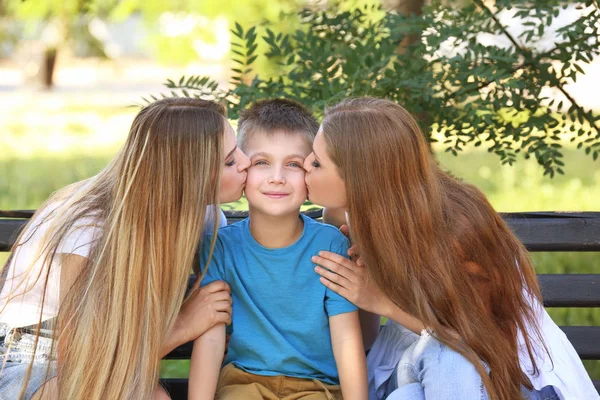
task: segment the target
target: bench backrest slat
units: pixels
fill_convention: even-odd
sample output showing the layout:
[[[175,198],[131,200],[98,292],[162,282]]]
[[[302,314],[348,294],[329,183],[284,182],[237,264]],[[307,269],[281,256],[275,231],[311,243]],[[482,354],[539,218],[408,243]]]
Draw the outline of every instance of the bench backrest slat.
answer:
[[[527,213],[501,213],[502,217],[530,251],[600,251],[600,212],[569,213],[529,212]],[[19,228],[27,222],[27,218],[32,215],[33,211],[0,211],[0,251],[8,251],[12,245]],[[225,211],[230,223],[247,217],[247,211]],[[312,218],[321,218],[321,210],[305,212]]]
[[[538,277],[541,288],[545,307],[600,307],[600,274],[540,274]]]

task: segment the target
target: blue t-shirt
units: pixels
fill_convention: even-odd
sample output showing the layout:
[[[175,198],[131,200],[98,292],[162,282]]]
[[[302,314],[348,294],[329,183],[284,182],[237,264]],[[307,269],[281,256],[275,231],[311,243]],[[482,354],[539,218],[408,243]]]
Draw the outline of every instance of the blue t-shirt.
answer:
[[[233,328],[225,364],[232,363],[237,367],[251,373],[269,376],[281,375],[318,380],[331,384],[340,384],[332,349],[328,317],[357,310],[356,306],[321,284],[310,257],[322,250],[330,251],[346,256],[349,244],[348,239],[333,226],[322,224],[302,215],[304,226],[302,236],[293,244],[285,248],[269,249],[262,246],[250,235],[249,218],[220,229],[212,258],[207,273],[202,282],[202,286],[217,280],[224,280],[231,286],[233,306],[232,324]],[[201,267],[205,265],[210,247],[210,237],[205,237],[201,259]]]

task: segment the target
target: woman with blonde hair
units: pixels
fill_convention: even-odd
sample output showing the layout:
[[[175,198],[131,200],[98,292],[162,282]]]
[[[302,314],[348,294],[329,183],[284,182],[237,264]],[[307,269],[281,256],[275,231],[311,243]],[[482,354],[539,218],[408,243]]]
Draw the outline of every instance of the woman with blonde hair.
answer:
[[[323,283],[367,311],[390,318],[370,349],[368,357],[370,398],[411,399],[480,399],[511,400],[520,398],[541,399],[589,399],[598,397],[573,347],[544,310],[534,269],[525,249],[478,189],[455,179],[440,169],[414,118],[399,105],[384,99],[360,98],[345,101],[326,111],[321,128],[314,142],[313,153],[304,161],[310,201],[327,207],[327,217],[338,215],[338,224],[348,224],[354,245],[350,252],[354,261],[326,252],[313,258]]]
[[[3,270],[0,298],[0,333],[3,367],[0,373],[0,398],[121,399],[165,398],[167,394],[157,385],[160,359],[177,346],[196,338],[216,324],[230,321],[231,299],[228,286],[222,282],[193,291],[183,302],[196,248],[205,226],[219,227],[220,212],[217,204],[236,200],[241,197],[249,161],[237,147],[233,130],[227,121],[222,107],[212,102],[196,99],[172,98],[157,101],[142,109],[135,118],[123,149],[98,175],[60,190],[41,206],[16,240],[12,253]]]

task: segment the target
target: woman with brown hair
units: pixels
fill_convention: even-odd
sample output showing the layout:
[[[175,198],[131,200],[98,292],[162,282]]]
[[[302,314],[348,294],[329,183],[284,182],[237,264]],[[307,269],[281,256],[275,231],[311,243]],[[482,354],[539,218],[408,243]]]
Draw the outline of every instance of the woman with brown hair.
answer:
[[[570,343],[544,311],[534,269],[523,246],[507,227],[479,190],[453,178],[441,170],[416,122],[406,110],[391,101],[369,98],[360,98],[345,101],[326,111],[321,128],[314,142],[313,153],[305,160],[306,178],[310,200],[331,210],[344,210],[340,223],[348,223],[354,246],[351,252],[354,262],[324,251],[313,259],[324,284],[365,310],[389,318],[388,324],[379,335],[369,353],[370,398],[451,399],[570,399],[597,398],[597,394]]]
[[[172,98],[157,101],[142,109],[135,118],[122,150],[98,175],[60,190],[41,206],[17,239],[11,255],[2,272],[0,300],[0,352],[3,364],[0,373],[0,398],[99,399],[143,399],[168,397],[158,385],[159,360],[177,346],[196,338],[218,323],[229,322],[231,317],[231,299],[228,286],[223,281],[196,290],[183,301],[197,245],[206,225],[218,228],[220,212],[216,203],[234,201],[241,197],[249,160],[236,146],[234,134],[220,105],[197,99]]]

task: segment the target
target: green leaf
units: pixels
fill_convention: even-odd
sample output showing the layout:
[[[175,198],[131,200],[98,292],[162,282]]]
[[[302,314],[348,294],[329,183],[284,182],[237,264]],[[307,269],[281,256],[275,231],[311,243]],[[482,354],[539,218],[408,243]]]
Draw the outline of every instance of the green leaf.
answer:
[[[239,38],[243,38],[244,36],[244,31],[241,25],[237,22],[235,22],[235,31],[231,31]]]
[[[251,57],[247,60],[246,65],[250,65],[255,61],[258,56],[259,55],[255,55]]]

